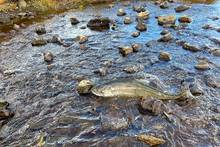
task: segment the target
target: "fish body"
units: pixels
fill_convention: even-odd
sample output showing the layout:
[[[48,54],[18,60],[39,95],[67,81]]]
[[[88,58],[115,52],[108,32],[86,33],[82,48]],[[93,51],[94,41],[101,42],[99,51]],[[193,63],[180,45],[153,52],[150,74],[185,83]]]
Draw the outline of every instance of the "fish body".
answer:
[[[146,84],[145,83],[143,80],[135,79],[123,79],[121,80],[117,80],[97,86],[93,87],[91,90],[92,93],[97,96],[102,97],[115,98],[113,97],[132,98],[144,98],[151,97],[156,98],[162,100],[167,100],[184,98],[188,98],[190,94],[189,91],[190,90],[185,90],[180,93],[175,95],[164,92],[161,91]]]

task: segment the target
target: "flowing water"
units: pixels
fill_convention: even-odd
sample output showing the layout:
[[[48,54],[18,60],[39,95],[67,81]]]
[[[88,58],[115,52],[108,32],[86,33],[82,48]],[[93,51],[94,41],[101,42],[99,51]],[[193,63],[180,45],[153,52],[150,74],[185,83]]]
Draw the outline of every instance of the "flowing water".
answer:
[[[1,146],[37,146],[40,137],[47,146],[135,146],[146,146],[146,144],[135,139],[138,134],[151,134],[163,138],[167,141],[163,146],[194,146],[199,147],[220,146],[220,109],[220,91],[219,87],[220,63],[220,57],[214,56],[205,49],[200,52],[192,52],[185,50],[177,44],[176,40],[186,41],[190,43],[201,47],[208,46],[215,48],[220,48],[220,43],[209,38],[220,38],[220,33],[213,29],[201,29],[206,24],[210,24],[215,27],[219,27],[220,19],[212,19],[220,16],[220,5],[218,1],[211,4],[192,4],[192,8],[182,13],[175,13],[174,8],[182,3],[172,3],[169,9],[161,9],[152,2],[133,2],[126,6],[122,3],[117,3],[112,9],[105,5],[91,6],[82,11],[68,11],[43,22],[32,25],[20,32],[10,40],[1,43],[0,48],[0,97],[8,101],[15,114],[0,130],[0,140]],[[196,105],[186,106],[180,106],[174,101],[163,102],[172,110],[169,119],[162,115],[155,116],[140,114],[137,104],[137,100],[113,99],[108,100],[89,95],[81,96],[75,91],[78,80],[86,78],[95,81],[106,81],[121,77],[132,77],[145,75],[150,74],[157,76],[167,87],[171,92],[177,92],[183,80],[193,78],[199,83],[204,93],[196,98]],[[183,29],[176,30],[171,28],[167,28],[176,39],[170,42],[158,42],[163,27],[157,24],[156,16],[174,14],[178,16],[189,15],[194,21]],[[145,22],[148,26],[148,30],[136,38],[131,37],[131,32],[135,31],[136,21],[129,25],[123,25],[123,17],[116,16],[118,8],[123,8],[134,21],[137,13],[132,10],[132,6],[141,3],[151,12],[150,19]],[[108,30],[100,32],[79,28],[86,25],[89,20],[98,15],[105,16],[115,20],[118,27],[114,30]],[[50,43],[44,46],[33,47],[30,42],[39,36],[34,32],[35,28],[41,24],[45,25],[47,33],[41,37],[50,38],[57,33],[69,47]],[[126,57],[122,57],[118,50],[118,46],[131,44],[138,43],[143,46],[137,53],[133,53]],[[206,71],[199,71],[194,68],[198,60],[204,58],[210,62],[211,69]],[[55,56],[52,67],[48,69],[48,65],[43,61],[42,52],[51,51]],[[90,37],[83,50],[77,42],[72,41],[78,35],[85,35]],[[128,74],[123,71],[124,67],[132,65],[140,66],[144,69],[134,74]],[[168,62],[161,61],[157,58],[161,50],[168,52],[172,55],[172,60]],[[93,71],[107,65],[105,63],[112,63],[108,68],[108,74],[102,78]],[[77,26],[71,26],[70,17],[76,17],[81,21]],[[210,81],[216,85],[210,84]]]

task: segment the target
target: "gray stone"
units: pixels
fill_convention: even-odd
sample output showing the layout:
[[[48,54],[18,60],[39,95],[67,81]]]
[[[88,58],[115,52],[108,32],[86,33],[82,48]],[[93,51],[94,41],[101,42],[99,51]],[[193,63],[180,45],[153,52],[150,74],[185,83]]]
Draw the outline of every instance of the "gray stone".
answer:
[[[32,46],[42,46],[47,44],[47,40],[46,40],[42,38],[36,38],[38,39],[34,39],[32,42]]]

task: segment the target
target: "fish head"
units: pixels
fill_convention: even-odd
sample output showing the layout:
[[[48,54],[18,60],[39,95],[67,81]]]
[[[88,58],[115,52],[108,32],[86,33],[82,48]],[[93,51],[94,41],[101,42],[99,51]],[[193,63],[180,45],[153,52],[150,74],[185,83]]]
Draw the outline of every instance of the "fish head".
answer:
[[[112,87],[107,85],[108,86],[101,86],[93,87],[91,90],[92,93],[97,96],[102,97],[111,97],[115,95],[112,90]]]

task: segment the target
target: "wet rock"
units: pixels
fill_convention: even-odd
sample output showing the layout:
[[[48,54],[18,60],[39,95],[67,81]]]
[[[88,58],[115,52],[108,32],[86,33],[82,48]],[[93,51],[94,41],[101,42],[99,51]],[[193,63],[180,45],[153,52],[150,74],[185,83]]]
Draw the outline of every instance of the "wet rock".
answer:
[[[120,8],[119,10],[118,8],[117,16],[122,16],[126,15],[126,13],[124,9]]]
[[[78,19],[74,17],[73,17],[69,19],[71,20],[70,21],[72,25],[78,25],[76,24],[80,23]]]
[[[187,16],[183,16],[179,17],[178,21],[181,23],[191,23],[192,21],[192,19]]]
[[[204,29],[214,29],[214,26],[210,24],[206,24],[201,27]]]
[[[172,15],[167,15],[169,16],[159,16],[158,19],[158,24],[161,25],[174,24],[175,24],[176,20],[176,16]]]
[[[139,71],[143,70],[144,67],[142,66],[132,65],[128,65],[130,66],[126,66],[123,70],[125,72],[131,74],[135,73]]]
[[[206,84],[210,87],[216,88],[220,88],[220,78],[219,77],[215,77],[211,75],[206,75],[205,78]]]
[[[142,32],[142,31],[146,31],[147,30],[147,26],[142,22],[138,22],[137,26],[136,24],[136,29]]]
[[[160,52],[159,59],[163,61],[170,61],[172,58],[170,54],[171,53],[165,52]]]
[[[125,129],[128,127],[129,123],[129,121],[123,113],[119,111],[120,112],[114,111],[112,111],[106,114],[101,114],[101,125],[103,130],[115,130],[113,131]]]
[[[173,38],[172,34],[170,33],[163,35],[162,36],[158,41],[163,42],[167,42],[172,40]]]
[[[20,26],[16,24],[14,24],[13,27],[14,30],[19,30],[20,28]]]
[[[132,32],[131,36],[133,37],[137,37],[140,36],[140,32],[138,31],[134,31],[136,32]]]
[[[210,66],[208,62],[206,61],[200,61],[196,64],[198,65],[195,65],[195,68],[199,70],[209,70],[210,68]]]
[[[54,55],[50,52],[45,52],[44,54],[43,52],[44,61],[50,63],[48,62],[52,62],[54,58]]]
[[[43,26],[39,26],[41,27],[37,27],[35,30],[35,32],[39,35],[47,34],[46,33],[46,28]]]
[[[143,135],[138,135],[137,138],[138,140],[143,142],[151,146],[156,146],[161,145],[166,143],[166,141],[164,139],[149,135],[147,135],[141,134]]]
[[[124,24],[131,24],[132,22],[131,18],[129,17],[125,17],[124,22]]]
[[[141,109],[141,113],[146,114],[146,113],[150,113],[154,115],[158,115],[163,113],[163,110],[164,112],[166,108],[162,101],[154,98],[142,98],[140,101],[140,106],[142,110]]]
[[[220,49],[215,49],[211,51],[211,54],[215,56],[220,57]]]
[[[146,11],[147,10],[143,7],[145,6],[140,6],[136,5],[134,6],[133,7],[133,11],[135,11],[139,13],[142,12]]]
[[[42,46],[47,44],[47,40],[46,40],[42,38],[36,38],[38,39],[34,39],[32,42],[32,46]]]
[[[169,8],[169,2],[165,1],[166,2],[162,2],[160,5],[160,8],[165,9]]]
[[[150,13],[147,9],[146,11],[138,13],[137,15],[137,19],[138,21],[142,20],[146,20],[149,19]]]
[[[79,82],[76,88],[77,92],[81,95],[83,94],[87,94],[90,93],[90,89],[93,87],[93,83],[89,80],[83,80]]]
[[[84,35],[80,35],[76,37],[76,40],[80,43],[78,44],[82,44],[88,41],[88,37]]]
[[[190,92],[195,96],[203,95],[204,93],[204,92],[201,86],[198,82],[193,82],[195,83],[190,84],[189,89],[190,87]]]
[[[133,48],[129,46],[124,46],[126,47],[119,47],[119,51],[123,56],[127,56],[129,54],[133,52]]]
[[[167,30],[164,30],[159,34],[164,35],[171,33]]]
[[[60,37],[59,36],[59,35],[53,35],[51,39],[48,40],[49,43],[55,43],[61,45],[65,44],[63,43],[63,39]]]
[[[199,46],[193,45],[189,43],[184,43],[183,46],[183,48],[190,51],[195,52],[201,51],[201,48]]]
[[[141,47],[141,45],[136,43],[134,43],[133,45],[132,43],[133,52],[138,52]]]
[[[108,68],[104,67],[99,69],[95,71],[94,72],[94,73],[99,74],[101,76],[106,76],[107,74],[107,69]]]
[[[105,17],[100,17],[102,18],[98,18],[92,19],[88,22],[87,27],[88,27],[92,30],[98,30],[109,29],[110,27],[111,20],[109,18]]]
[[[191,6],[187,5],[181,5],[175,8],[176,13],[177,12],[182,12],[187,10],[191,8]]]
[[[11,117],[11,114],[9,110],[0,110],[0,120],[2,120],[7,119]]]

